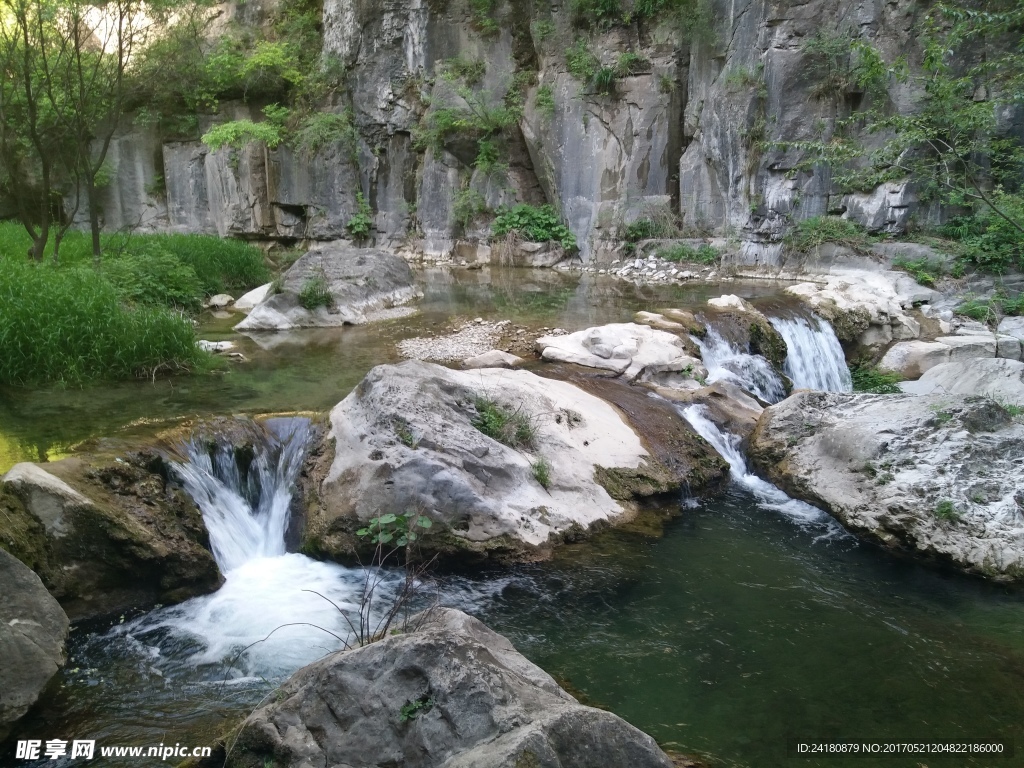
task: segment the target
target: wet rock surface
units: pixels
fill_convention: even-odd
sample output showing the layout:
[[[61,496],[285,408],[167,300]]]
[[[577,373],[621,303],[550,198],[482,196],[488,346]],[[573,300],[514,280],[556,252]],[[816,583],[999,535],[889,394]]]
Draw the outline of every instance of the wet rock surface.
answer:
[[[69,628],[68,618],[56,600],[49,594],[38,576],[11,554],[0,548],[0,743],[8,736],[9,726],[25,714],[36,701],[51,678],[64,664],[66,659],[65,644]]]
[[[8,551],[34,570],[72,619],[104,615],[140,605],[176,602],[214,590],[222,580],[208,546],[208,536],[200,514],[192,501],[166,477],[163,461],[155,451],[142,451],[113,459],[84,455],[47,464],[46,469],[26,462],[13,467],[0,481],[0,541]]]
[[[763,412],[751,440],[751,458],[766,476],[793,496],[823,507],[856,534],[885,545],[949,563],[963,570],[999,580],[1018,580],[1024,573],[1024,424],[989,398],[958,395],[855,395],[801,391]]]
[[[673,764],[653,739],[609,712],[584,706],[559,687],[552,678],[517,652],[508,640],[459,610],[437,608],[410,619],[408,631],[354,650],[335,653],[297,672],[281,689],[275,701],[256,710],[242,726],[227,763],[230,768],[262,768],[270,761],[286,768],[313,766],[401,766],[415,768],[670,768]]]

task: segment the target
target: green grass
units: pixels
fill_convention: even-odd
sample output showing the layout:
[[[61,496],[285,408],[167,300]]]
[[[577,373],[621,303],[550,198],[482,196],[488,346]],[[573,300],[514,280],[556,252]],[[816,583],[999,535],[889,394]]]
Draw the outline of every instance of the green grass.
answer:
[[[959,520],[961,516],[951,500],[943,500],[938,503],[935,509],[935,516],[942,520],[951,522]]]
[[[861,227],[853,221],[834,216],[818,216],[799,221],[794,229],[785,236],[784,242],[789,248],[802,253],[806,253],[823,244],[832,243],[845,246],[857,251],[865,251],[871,243],[870,239]]]
[[[303,285],[298,295],[299,304],[307,310],[312,311],[320,307],[329,307],[333,305],[334,301],[330,288],[325,278],[319,276],[308,279]]]
[[[472,425],[481,432],[495,440],[516,449],[532,447],[536,437],[536,428],[530,418],[519,409],[514,410],[485,397],[478,397],[474,403],[476,414],[472,419]]]
[[[677,262],[687,262],[705,264],[714,264],[718,262],[720,255],[717,249],[710,245],[704,244],[696,248],[684,243],[678,243],[660,248],[655,252],[658,257],[668,261]]]
[[[946,271],[943,262],[924,258],[913,260],[898,256],[893,262],[893,267],[908,273],[922,286],[933,287],[939,279],[945,275]]]
[[[47,264],[35,265],[22,258],[0,258],[0,384],[24,385],[54,382],[75,385],[98,379],[120,379],[197,369],[208,364],[211,357],[196,348],[194,327],[187,317],[162,307],[128,305],[110,282],[87,266],[56,268]]]
[[[902,376],[897,372],[884,371],[872,366],[853,364],[850,369],[854,392],[882,394],[901,393],[898,383],[903,380]]]
[[[547,459],[541,457],[531,464],[531,469],[534,479],[546,490],[550,488],[551,482],[551,466]]]

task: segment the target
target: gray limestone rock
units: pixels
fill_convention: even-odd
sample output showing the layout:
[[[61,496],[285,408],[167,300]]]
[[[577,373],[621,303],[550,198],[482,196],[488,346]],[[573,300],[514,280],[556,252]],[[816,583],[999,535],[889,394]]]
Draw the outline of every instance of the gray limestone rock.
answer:
[[[50,679],[65,663],[65,643],[69,628],[69,620],[57,601],[49,594],[38,576],[15,557],[0,548],[0,666],[0,743],[6,738],[10,725],[23,716],[36,701]]]
[[[609,712],[583,706],[558,686],[552,678],[517,652],[508,640],[459,610],[436,608],[411,618],[406,631],[357,649],[335,653],[298,671],[281,689],[275,702],[260,707],[245,721],[229,757],[228,768],[262,768],[268,760],[284,768],[332,766],[442,768],[671,768],[672,764],[653,739]]]
[[[324,327],[363,324],[373,319],[373,313],[403,304],[421,295],[415,284],[412,272],[407,262],[399,256],[379,250],[357,248],[343,241],[314,247],[293,264],[283,276],[283,284],[281,293],[267,295],[235,329],[243,331],[286,330],[305,327]],[[331,305],[307,309],[300,304],[300,294],[316,283],[330,291]]]
[[[751,457],[758,468],[788,493],[825,509],[856,534],[887,546],[953,564],[963,570],[1003,581],[1024,578],[1024,476],[1020,469],[1024,456],[1024,425],[990,398],[958,394],[902,395],[841,394],[800,391],[781,403],[764,410],[751,439]],[[992,361],[1009,367],[1012,361]]]
[[[1001,403],[1024,406],[1024,362],[1002,358],[991,358],[947,363],[931,367],[919,380],[900,384],[903,391],[915,394],[946,394],[957,395],[978,394],[990,397]]]

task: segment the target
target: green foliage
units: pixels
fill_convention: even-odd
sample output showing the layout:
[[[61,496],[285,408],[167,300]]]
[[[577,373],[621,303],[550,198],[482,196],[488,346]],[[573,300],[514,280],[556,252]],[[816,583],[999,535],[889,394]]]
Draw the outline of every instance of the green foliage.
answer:
[[[685,243],[677,243],[657,249],[656,253],[658,257],[668,261],[707,264],[717,264],[720,258],[719,250],[708,244],[703,244],[696,248]]]
[[[915,259],[908,259],[904,257],[896,257],[893,262],[893,268],[908,272],[920,285],[931,287],[945,274],[945,267],[942,262],[925,258]]]
[[[408,513],[398,515],[390,513],[369,519],[366,526],[356,531],[358,537],[366,539],[374,545],[393,545],[400,548],[404,547],[418,540],[420,534],[418,529],[427,530],[432,527],[432,521],[426,516]]]
[[[472,17],[472,25],[481,36],[487,38],[496,36],[500,31],[500,26],[497,19],[498,5],[498,0],[469,0]]]
[[[643,240],[654,239],[669,239],[677,236],[678,229],[673,220],[663,217],[656,218],[646,218],[638,219],[625,227],[622,238],[629,243],[636,243]]]
[[[549,461],[544,456],[531,463],[531,472],[535,480],[546,490],[550,488],[551,482],[551,466]]]
[[[98,379],[121,379],[139,376],[155,376],[157,372],[194,370],[210,359],[196,347],[195,331],[189,319],[168,309],[145,306],[126,306],[114,285],[88,266],[58,267],[28,263],[23,252],[0,254],[0,384],[27,385],[54,382],[75,385]]]
[[[812,92],[815,96],[837,98],[848,92],[866,92],[877,96],[883,94],[890,72],[876,49],[849,33],[835,32],[822,29],[814,36],[807,39],[801,48],[807,57],[809,74],[813,81]]]
[[[141,255],[129,254],[122,258],[112,260],[104,266],[103,274],[114,287],[123,300],[133,304],[170,307],[196,311],[201,308],[202,286],[194,270],[166,251],[160,250],[149,250]]]
[[[556,33],[556,28],[554,23],[546,19],[534,21],[532,27],[534,35],[539,42],[543,42]]]
[[[453,215],[456,221],[465,229],[476,219],[490,212],[486,199],[481,193],[474,189],[466,188],[456,193],[453,203]]]
[[[622,16],[621,0],[571,0],[571,8],[573,15],[573,23],[582,27],[589,27],[594,26],[602,28],[608,28],[619,22]]]
[[[962,244],[961,261],[982,271],[1001,275],[1009,270],[1024,269],[1024,234],[1014,222],[1024,222],[1024,197],[1016,194],[1009,194],[997,189],[988,196],[995,207],[978,206],[974,215],[958,217],[952,220],[943,227],[944,234],[957,240]]]
[[[537,242],[555,241],[561,244],[564,249],[571,250],[576,248],[575,235],[565,225],[551,205],[534,206],[527,204],[520,204],[510,208],[504,208],[499,211],[492,228],[493,237],[501,237],[513,231],[518,232],[524,239]]]
[[[339,113],[316,112],[303,118],[292,139],[291,143],[299,150],[310,155],[314,155],[325,147],[339,143],[350,158],[354,158],[357,150],[358,142],[358,133],[353,124],[350,112]]]
[[[566,63],[568,71],[575,79],[585,84],[589,83],[601,68],[600,62],[590,49],[586,41],[578,37],[566,51]]]
[[[308,311],[313,311],[320,307],[331,307],[334,303],[334,299],[327,281],[323,276],[315,276],[306,280],[302,286],[298,295],[299,304]]]
[[[513,410],[486,397],[478,397],[474,404],[476,413],[471,422],[474,427],[487,436],[513,448],[530,448],[536,439],[536,428],[530,418],[519,409]]]
[[[892,394],[902,392],[898,385],[903,378],[898,372],[884,371],[868,364],[853,364],[850,369],[854,391],[859,392],[881,394]]]
[[[409,448],[414,449],[419,445],[409,423],[404,417],[397,416],[392,419],[392,426],[396,436],[402,444]]]
[[[739,68],[730,72],[726,79],[726,85],[729,90],[736,92],[743,90],[753,90],[761,98],[767,97],[767,86],[764,80],[764,68],[762,63],[755,68]]]
[[[372,212],[361,191],[356,194],[357,211],[349,220],[346,225],[347,231],[358,241],[362,241],[368,238],[372,228],[373,224]]]
[[[553,90],[551,85],[544,85],[538,88],[535,99],[535,103],[538,111],[547,118],[551,119],[555,113],[556,105],[554,98]]]
[[[788,247],[798,252],[806,253],[823,244],[832,243],[845,246],[857,251],[865,251],[870,244],[869,238],[860,226],[855,222],[835,216],[818,216],[799,221],[794,229],[786,235],[784,242]]]
[[[615,69],[618,76],[623,77],[637,74],[649,69],[651,65],[650,61],[645,58],[641,55],[634,52],[624,52],[619,56]]]
[[[268,121],[256,123],[247,119],[223,123],[212,128],[200,138],[211,150],[215,151],[225,147],[240,149],[253,142],[262,142],[271,148],[277,147],[283,139],[281,128]]]
[[[616,69],[612,67],[600,67],[592,78],[590,85],[594,92],[607,95],[613,95],[616,89],[616,83],[618,75]]]
[[[486,72],[486,62],[482,59],[468,59],[460,56],[455,58],[442,61],[440,65],[441,76],[450,81],[463,80],[467,86],[474,86],[481,82]]]
[[[1018,316],[1024,314],[1024,293],[1019,293],[1015,296],[1011,296],[999,289],[988,299],[970,298],[955,309],[956,313],[995,326],[1003,316]]]
[[[936,506],[934,512],[936,517],[943,521],[952,522],[960,520],[961,516],[952,501],[948,500],[941,500]]]
[[[479,144],[476,165],[486,171],[493,170],[500,166],[498,149],[494,139],[517,123],[522,113],[522,105],[516,100],[495,105],[487,103],[482,96],[463,88],[459,90],[468,107],[445,107],[430,112],[425,116],[424,125],[414,134],[414,146],[421,150],[430,147],[437,149],[453,137],[475,138]]]
[[[408,701],[402,707],[400,711],[400,721],[404,723],[415,719],[421,714],[430,711],[434,705],[434,699],[426,694],[415,701]]]

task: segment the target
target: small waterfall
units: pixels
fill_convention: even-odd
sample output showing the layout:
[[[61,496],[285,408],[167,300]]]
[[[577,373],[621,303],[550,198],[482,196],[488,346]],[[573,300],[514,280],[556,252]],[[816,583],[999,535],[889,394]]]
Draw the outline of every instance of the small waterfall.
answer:
[[[793,382],[794,388],[803,388],[823,391],[852,392],[852,380],[841,345],[830,324],[815,316],[810,318],[798,316],[791,318],[770,318],[770,322],[785,340],[787,347],[787,356],[784,367],[785,372]]]
[[[731,382],[737,385],[767,402],[774,403],[781,401],[786,395],[785,387],[780,377],[764,357],[736,349],[713,328],[708,326],[705,338],[691,337],[700,349],[702,360],[708,371],[708,382],[723,380]]]
[[[776,487],[749,471],[746,461],[740,446],[741,441],[738,436],[724,432],[707,417],[706,409],[700,405],[689,405],[678,409],[680,415],[730,464],[730,475],[733,482],[751,492],[761,507],[778,512],[803,525],[823,526],[826,530],[824,537],[831,538],[846,535],[844,529],[832,518],[821,510],[809,504],[792,498]]]
[[[339,647],[352,635],[343,611],[358,611],[368,571],[317,561],[298,553],[287,553],[285,540],[294,485],[311,436],[308,419],[269,419],[264,443],[257,446],[247,467],[242,468],[231,445],[218,445],[211,451],[206,441],[194,440],[183,451],[189,458],[171,465],[199,507],[210,535],[212,550],[226,582],[217,592],[154,611],[110,631],[106,641],[122,641],[166,676],[192,677],[199,668],[215,679],[226,674],[247,679],[285,675]],[[376,586],[374,601],[382,606],[388,603],[401,577],[381,572],[384,581]]]

